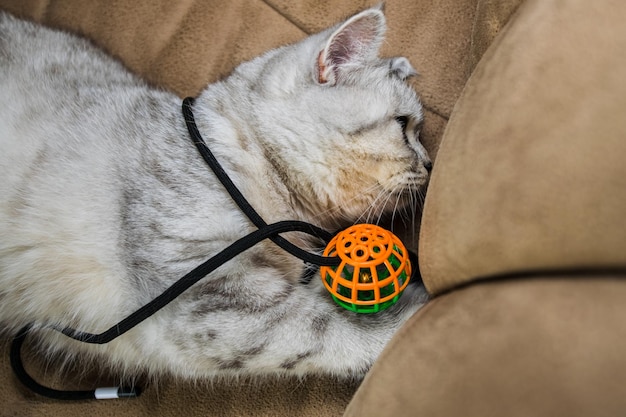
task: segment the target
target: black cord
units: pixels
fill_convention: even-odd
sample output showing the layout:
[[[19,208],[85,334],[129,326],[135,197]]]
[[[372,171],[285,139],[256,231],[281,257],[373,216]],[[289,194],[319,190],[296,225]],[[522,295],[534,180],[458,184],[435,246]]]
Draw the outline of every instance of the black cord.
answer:
[[[133,387],[121,387],[101,388],[94,390],[79,390],[75,391],[59,390],[47,387],[39,383],[30,376],[25,369],[21,357],[21,350],[28,334],[31,326],[27,325],[20,330],[14,339],[10,351],[10,362],[13,372],[22,383],[29,389],[39,395],[58,400],[87,400],[109,398],[113,398],[136,397],[140,395],[140,389]]]
[[[337,266],[340,262],[339,257],[325,257],[304,251],[283,238],[278,234],[292,231],[303,232],[323,240],[327,243],[332,239],[332,234],[312,224],[300,221],[283,221],[268,225],[254,209],[236,187],[212,153],[202,138],[197,128],[191,107],[193,103],[193,98],[186,98],[183,102],[182,110],[191,139],[204,159],[236,203],[258,229],[248,235],[241,238],[182,277],[154,299],[102,333],[97,334],[75,330],[69,327],[56,329],[72,339],[91,344],[104,344],[109,342],[130,330],[160,310],[193,285],[223,264],[256,244],[268,238],[289,253],[308,263],[319,266]],[[85,391],[64,391],[51,389],[38,383],[26,372],[21,359],[21,348],[30,329],[30,325],[23,328],[13,340],[10,356],[13,371],[20,381],[34,392],[47,397],[65,400],[80,400],[98,398],[97,390]],[[112,397],[140,395],[137,390],[121,388],[113,388],[118,391]]]
[[[11,345],[10,356],[10,361],[13,372],[22,383],[29,389],[37,394],[50,398],[62,400],[85,400],[94,398],[94,390],[84,391],[62,391],[54,389],[41,385],[30,376],[25,369],[21,357],[21,348],[30,330],[30,326],[26,326],[18,332]]]
[[[296,221],[284,221],[265,226],[241,238],[182,277],[154,299],[102,333],[96,334],[74,330],[68,327],[58,330],[67,336],[79,341],[92,344],[105,344],[125,333],[164,307],[193,285],[220,266],[263,240],[284,232],[295,231],[310,233],[310,227],[308,223]]]
[[[206,144],[197,127],[192,110],[192,106],[194,102],[194,98],[188,97],[183,100],[182,109],[186,124],[192,141],[196,146],[201,155],[238,206],[257,228],[263,228],[267,224],[246,199],[232,181]],[[341,263],[338,257],[327,257],[321,256],[305,251],[278,235],[269,238],[284,250],[308,263],[319,266],[337,266]],[[310,231],[306,232],[323,240],[327,243],[332,239],[333,234],[312,224],[305,223],[309,225]]]
[[[294,221],[283,221],[263,227],[241,238],[182,277],[154,299],[105,331],[97,334],[75,330],[69,327],[61,329],[56,329],[72,339],[91,344],[105,344],[127,332],[160,310],[197,282],[226,262],[265,239],[287,231],[311,232],[309,223]],[[14,373],[23,384],[36,393],[51,398],[63,400],[80,400],[97,398],[97,390],[85,391],[67,391],[55,390],[44,386],[35,381],[26,371],[22,363],[20,351],[31,326],[25,326],[14,339],[11,348],[11,363]],[[139,392],[135,389],[115,388],[117,392],[117,398],[124,397],[138,396]]]

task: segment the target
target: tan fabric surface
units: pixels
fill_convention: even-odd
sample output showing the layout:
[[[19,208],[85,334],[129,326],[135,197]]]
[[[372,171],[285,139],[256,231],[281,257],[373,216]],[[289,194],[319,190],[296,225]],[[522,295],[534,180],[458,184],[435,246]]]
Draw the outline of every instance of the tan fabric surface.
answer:
[[[153,82],[176,91],[180,96],[195,95],[205,85],[226,75],[239,63],[274,47],[301,39],[363,9],[381,3],[376,0],[345,0],[322,3],[317,1],[255,0],[222,1],[218,0],[109,1],[53,0],[0,0],[0,8],[54,26],[82,33],[119,58],[131,69]],[[522,0],[448,0],[434,3],[428,0],[388,0],[385,5],[389,28],[383,54],[408,56],[421,75],[413,81],[426,106],[426,117],[421,139],[434,158],[448,117],[466,81],[480,57]]]
[[[626,310],[623,303],[626,298],[626,281],[623,277],[590,277],[586,278],[536,279],[482,283],[441,296],[416,315],[397,335],[357,392],[346,413],[346,417],[412,416],[445,417],[526,416],[611,417],[623,415],[626,408],[624,389],[626,385]]]
[[[240,381],[205,383],[177,382],[165,377],[144,386],[145,391],[139,398],[123,400],[65,402],[47,399],[36,395],[23,388],[10,371],[8,355],[8,346],[4,340],[0,347],[0,373],[2,383],[0,389],[0,416],[31,417],[98,417],[102,416],[129,417],[149,416],[170,417],[214,417],[246,417],[251,416],[268,417],[293,416],[314,417],[341,416],[356,387],[356,382],[342,382],[326,378],[312,378],[302,381],[295,379],[286,380]],[[26,361],[28,371],[41,382],[63,389],[91,389],[97,386],[111,386],[115,379],[91,376],[83,377],[71,372],[66,379],[58,377],[58,366],[48,367],[32,359]],[[82,374],[85,370],[82,363],[78,368]],[[102,380],[101,384],[95,385],[98,379]]]
[[[447,128],[427,195],[420,240],[420,266],[429,290],[439,292],[480,276],[519,271],[540,269],[615,267],[626,265],[626,164],[623,159],[626,154],[626,26],[622,23],[626,12],[626,3],[607,0],[592,2],[573,0],[565,2],[529,0],[519,10],[519,14],[487,53],[470,80]]]
[[[391,55],[403,54],[410,57],[414,66],[422,76],[416,80],[416,87],[421,94],[427,106],[438,113],[447,117],[478,60],[501,28],[522,0],[445,0],[434,2],[427,0],[391,0],[385,2],[385,11],[389,24],[389,29],[382,54]],[[311,0],[294,2],[289,0],[268,0],[267,2],[308,33],[320,30],[327,26],[329,20],[337,20],[346,16],[346,11],[350,13],[381,3],[375,0],[341,0],[325,3]]]
[[[299,39],[379,1],[344,0],[330,3],[313,1],[209,0],[111,1],[47,0],[0,0],[0,7],[49,25],[82,33],[119,58],[131,69],[155,84],[171,89],[181,96],[194,95],[206,84],[224,76],[238,63],[276,46]],[[331,379],[313,379],[305,381],[267,381],[256,384],[240,383],[217,383],[208,386],[174,382],[164,378],[157,386],[151,385],[140,399],[130,401],[68,404],[39,398],[23,390],[11,374],[6,353],[8,348],[4,338],[0,363],[0,415],[32,416],[73,415],[105,416],[181,415],[228,416],[250,415],[267,416],[339,416],[355,389],[355,384],[338,382]],[[479,57],[521,0],[469,0],[434,3],[426,0],[387,0],[386,5],[389,29],[384,51],[387,55],[407,55],[422,74],[414,82],[427,108],[425,124],[422,133],[423,142],[434,157],[453,105]],[[84,377],[82,387],[91,387],[94,380]],[[62,385],[70,388],[75,378],[72,374]],[[30,364],[34,372],[44,369]]]
[[[83,34],[121,60],[132,70],[150,81],[176,91],[182,96],[195,95],[208,83],[226,75],[240,62],[254,57],[272,48],[301,39],[306,35],[261,0],[183,0],[133,1],[29,0],[2,0],[0,7],[22,16],[56,27]]]

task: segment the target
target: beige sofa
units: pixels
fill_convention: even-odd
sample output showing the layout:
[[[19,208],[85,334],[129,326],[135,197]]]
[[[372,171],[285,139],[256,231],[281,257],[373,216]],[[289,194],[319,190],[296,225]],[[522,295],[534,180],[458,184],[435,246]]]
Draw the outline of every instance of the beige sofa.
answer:
[[[401,416],[626,416],[626,89],[626,2],[569,0],[387,0],[386,6],[389,28],[384,54],[408,56],[421,75],[414,83],[427,109],[422,139],[436,163],[426,197],[418,245],[421,273],[434,299],[401,329],[363,382],[322,379],[188,383],[166,379],[148,384],[141,398],[123,401],[66,403],[39,398],[19,385],[8,366],[8,338],[3,339],[0,361],[0,416],[341,416]],[[77,1],[0,0],[0,7],[52,26],[66,28],[88,36],[153,83],[175,90],[181,97],[196,94],[203,85],[227,74],[237,63],[273,47],[302,38],[372,4],[369,0],[343,0],[330,2],[273,0],[195,1]],[[97,379],[108,378],[84,363],[90,373],[60,377],[36,359],[27,360],[28,369],[42,381],[67,388],[93,385]]]

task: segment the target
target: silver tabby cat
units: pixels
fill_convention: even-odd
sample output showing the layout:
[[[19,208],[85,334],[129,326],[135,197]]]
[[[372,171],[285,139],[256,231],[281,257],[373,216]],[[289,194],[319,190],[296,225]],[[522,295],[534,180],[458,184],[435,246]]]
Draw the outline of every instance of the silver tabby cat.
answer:
[[[0,323],[6,336],[30,322],[47,347],[71,356],[80,353],[102,360],[122,373],[168,373],[191,378],[230,375],[326,373],[356,377],[367,371],[395,331],[427,300],[423,288],[411,284],[397,305],[376,315],[358,315],[336,306],[317,277],[307,283],[302,281],[305,265],[267,240],[217,269],[157,314],[109,344],[96,346],[71,340],[45,327],[56,326],[97,333],[103,331],[149,301],[190,270],[254,228],[207,167],[190,140],[181,112],[181,101],[175,94],[151,87],[86,40],[0,14]],[[226,171],[267,223],[297,218],[333,230],[408,205],[427,181],[431,161],[417,137],[423,109],[405,79],[415,73],[406,58],[381,59],[377,56],[386,26],[382,10],[370,9],[356,15],[341,24],[293,45],[276,49],[238,67],[226,80],[207,86],[195,100],[194,110],[199,130]],[[304,249],[315,250],[320,243],[292,232],[284,237]]]

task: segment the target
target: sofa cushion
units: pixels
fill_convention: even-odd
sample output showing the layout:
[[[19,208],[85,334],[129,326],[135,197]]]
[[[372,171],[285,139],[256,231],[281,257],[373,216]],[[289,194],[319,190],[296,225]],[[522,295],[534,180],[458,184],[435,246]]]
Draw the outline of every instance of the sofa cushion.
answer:
[[[438,297],[414,316],[396,336],[366,378],[346,411],[345,417],[412,416],[447,417],[520,416],[553,417],[614,416],[623,415],[626,408],[624,389],[626,385],[626,328],[624,304],[626,297],[626,279],[622,276],[599,275],[582,277],[564,276],[560,278],[541,277],[507,281],[499,280],[474,284]]]
[[[521,7],[511,23],[494,43],[474,72],[454,110],[441,145],[426,200],[420,239],[420,267],[427,287],[435,294],[478,278],[518,272],[574,269],[617,268],[626,266],[626,162],[626,117],[626,27],[623,23],[626,7],[625,2],[572,0],[564,2],[529,0]]]
[[[2,0],[0,7],[20,16],[86,36],[123,62],[128,68],[153,83],[173,90],[182,96],[195,95],[208,83],[226,75],[241,61],[250,59],[274,47],[299,40],[305,36],[304,32],[292,24],[261,0],[234,0],[226,2],[217,0],[198,1],[190,0],[172,1],[168,0],[119,2],[70,0],[66,1],[44,0],[23,1],[19,0]]]
[[[313,1],[249,0],[222,1],[214,0],[142,0],[127,2],[64,0],[0,0],[0,7],[20,16],[84,35],[118,58],[133,71],[155,84],[172,90],[182,97],[196,94],[206,84],[227,75],[238,63],[279,45],[295,41],[364,8],[377,4],[380,0],[344,0],[328,3]],[[315,416],[340,415],[357,384],[328,377],[303,380],[217,382],[210,384],[174,381],[166,377],[149,386],[141,398],[132,401],[70,404],[47,400],[24,391],[10,371],[7,359],[9,338],[2,334],[0,365],[0,401],[2,411],[10,415],[187,415],[220,416],[253,415],[278,416],[282,415]],[[451,110],[466,80],[479,58],[521,0],[449,0],[438,2],[427,0],[393,0],[385,3],[389,27],[383,53],[387,55],[407,55],[422,75],[412,81],[422,96],[426,109],[426,119],[421,138],[434,156]],[[44,365],[28,360],[29,369],[44,382],[74,389],[73,382],[79,383],[80,387],[90,387],[94,382],[89,376],[68,372],[64,378],[55,377],[57,367]],[[83,364],[79,364],[76,371],[81,373]]]

